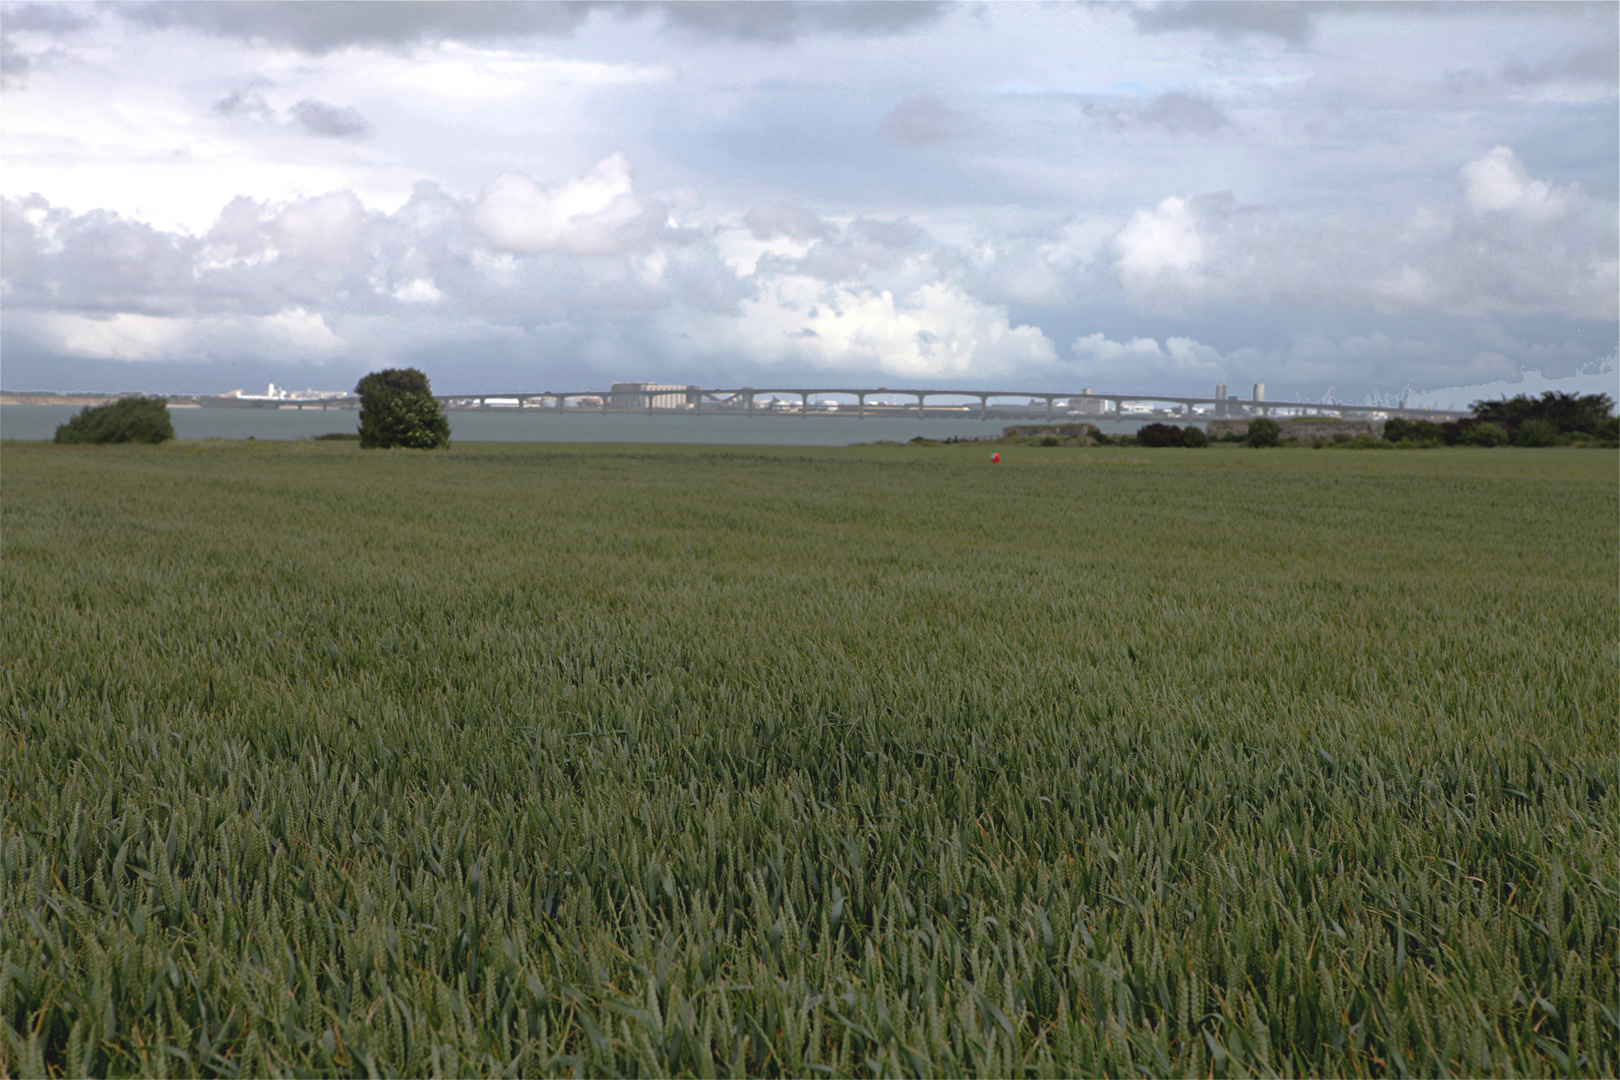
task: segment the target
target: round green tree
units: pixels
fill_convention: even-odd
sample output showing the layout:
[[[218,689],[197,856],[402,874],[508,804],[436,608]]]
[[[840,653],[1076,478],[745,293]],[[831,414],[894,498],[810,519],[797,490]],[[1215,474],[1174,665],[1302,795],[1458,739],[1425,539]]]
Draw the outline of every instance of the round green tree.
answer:
[[[1278,447],[1280,440],[1280,427],[1275,421],[1263,417],[1249,421],[1245,443],[1252,448]]]
[[[433,449],[449,447],[450,423],[432,394],[429,380],[422,372],[414,368],[384,370],[368,374],[359,381],[355,390],[361,400],[360,423],[360,441],[363,448],[402,447],[420,449]]]

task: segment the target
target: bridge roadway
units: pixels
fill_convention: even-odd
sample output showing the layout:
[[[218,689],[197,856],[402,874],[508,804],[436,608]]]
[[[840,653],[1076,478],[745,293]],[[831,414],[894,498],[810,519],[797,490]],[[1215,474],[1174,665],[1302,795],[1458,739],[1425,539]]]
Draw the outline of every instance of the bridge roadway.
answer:
[[[646,404],[629,408],[612,403],[613,392],[604,390],[555,391],[436,395],[446,405],[475,402],[482,406],[493,400],[523,402],[549,398],[557,409],[564,409],[568,400],[600,399],[600,411],[670,412],[691,410],[701,415],[706,401],[721,411],[760,415],[783,410],[760,409],[755,404],[761,396],[792,395],[800,397],[798,414],[808,415],[813,397],[835,395],[857,398],[854,415],[867,416],[867,398],[886,396],[916,398],[917,417],[923,417],[927,398],[978,398],[980,419],[986,418],[993,397],[1045,401],[1047,420],[1055,419],[1055,401],[1066,400],[1086,419],[1127,419],[1119,410],[1124,403],[1152,403],[1178,405],[1183,416],[1192,420],[1194,406],[1212,406],[1214,412],[1199,419],[1240,419],[1279,410],[1302,415],[1333,413],[1345,418],[1363,418],[1375,413],[1383,416],[1442,421],[1469,416],[1470,412],[1397,406],[1255,400],[1151,394],[1087,393],[971,390],[957,389],[747,387],[728,389],[629,391],[629,395],[646,399]],[[655,405],[655,399],[684,396],[683,406],[678,409]],[[891,408],[884,408],[882,415],[893,415]]]

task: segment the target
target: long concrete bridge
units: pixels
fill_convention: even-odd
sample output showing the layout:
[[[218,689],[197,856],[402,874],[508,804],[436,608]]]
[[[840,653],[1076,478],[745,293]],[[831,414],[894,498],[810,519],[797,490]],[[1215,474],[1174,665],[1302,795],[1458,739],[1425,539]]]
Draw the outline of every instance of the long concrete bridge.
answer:
[[[925,417],[929,398],[978,399],[977,416],[987,419],[994,399],[1019,399],[1022,410],[1031,402],[1044,402],[1046,419],[1056,419],[1060,400],[1065,403],[1064,415],[1090,419],[1145,419],[1168,412],[1189,419],[1234,419],[1274,415],[1336,415],[1343,418],[1396,417],[1442,421],[1468,416],[1469,412],[1390,405],[1271,401],[1259,397],[1204,397],[1140,393],[1100,393],[1092,391],[1032,391],[866,387],[771,387],[711,388],[655,384],[616,384],[611,390],[533,391],[436,396],[449,407],[505,407],[557,409],[584,408],[602,412],[619,412],[754,415],[811,414],[813,399],[836,396],[856,399],[851,408],[840,402],[839,415],[865,416],[907,414]],[[1125,405],[1171,406],[1151,412],[1124,412]],[[903,406],[890,403],[868,403],[868,398],[915,399]],[[781,408],[779,395],[799,398],[796,407]],[[772,405],[760,406],[764,398],[776,399]]]

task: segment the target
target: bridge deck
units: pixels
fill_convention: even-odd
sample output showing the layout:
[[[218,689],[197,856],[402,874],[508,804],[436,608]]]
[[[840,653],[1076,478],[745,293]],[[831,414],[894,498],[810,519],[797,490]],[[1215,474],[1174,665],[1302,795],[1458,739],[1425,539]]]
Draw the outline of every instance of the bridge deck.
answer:
[[[780,387],[686,388],[681,407],[660,406],[645,399],[682,397],[682,390],[628,391],[629,395],[643,399],[637,405],[614,405],[615,391],[598,389],[523,391],[436,395],[444,403],[504,401],[530,402],[549,399],[560,409],[568,400],[600,399],[602,411],[702,412],[705,405],[717,406],[721,411],[745,411],[756,415],[808,412],[812,398],[833,396],[854,397],[856,414],[891,415],[896,408],[923,411],[929,399],[955,398],[978,399],[980,415],[987,413],[994,398],[1044,402],[1050,414],[1059,400],[1068,402],[1071,411],[1077,402],[1081,418],[1130,419],[1119,410],[1126,404],[1154,404],[1180,406],[1185,414],[1202,405],[1213,409],[1213,415],[1199,415],[1198,419],[1239,419],[1282,411],[1307,415],[1333,413],[1345,418],[1364,418],[1371,414],[1394,417],[1446,420],[1469,416],[1469,412],[1385,405],[1260,400],[1140,393],[960,389],[827,387],[784,386]],[[771,409],[759,406],[760,398],[788,395],[801,399],[796,407]],[[903,405],[868,403],[867,399],[887,396],[916,399]],[[1114,411],[1104,411],[1109,403]]]

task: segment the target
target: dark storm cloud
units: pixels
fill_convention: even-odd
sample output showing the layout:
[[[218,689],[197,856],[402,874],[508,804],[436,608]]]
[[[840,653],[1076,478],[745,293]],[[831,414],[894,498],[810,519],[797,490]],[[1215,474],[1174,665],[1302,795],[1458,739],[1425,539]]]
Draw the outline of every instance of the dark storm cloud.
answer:
[[[1205,133],[1219,129],[1228,123],[1224,113],[1208,99],[1198,96],[1172,91],[1156,98],[1139,113],[1139,120],[1174,133],[1188,132]]]
[[[364,135],[372,127],[358,111],[350,107],[342,107],[312,99],[305,99],[292,106],[289,112],[295,122],[314,135],[331,138],[352,138]]]
[[[157,1],[116,5],[111,9],[130,21],[155,28],[182,27],[221,37],[263,41],[318,55],[349,46],[397,47],[442,40],[475,42],[571,33],[597,9],[611,10],[622,19],[660,13],[665,25],[702,37],[782,44],[806,35],[880,36],[901,33],[930,24],[940,18],[945,5],[930,2],[710,3],[634,4],[525,0],[497,3],[377,0],[333,0],[323,3],[238,0],[229,3]]]
[[[1231,2],[1163,2],[1150,7],[1133,7],[1129,13],[1139,32],[1152,33],[1185,30],[1207,30],[1227,39],[1250,35],[1273,37],[1295,48],[1302,48],[1314,32],[1314,15],[1307,9],[1309,5],[1281,0],[1258,2],[1235,0]]]
[[[890,112],[880,126],[880,134],[888,141],[896,145],[917,148],[948,141],[962,134],[965,124],[963,115],[949,109],[934,96],[925,94],[903,102]]]

